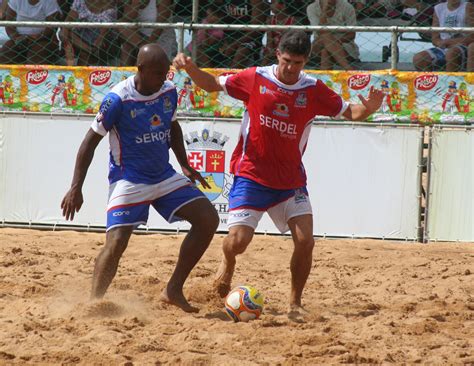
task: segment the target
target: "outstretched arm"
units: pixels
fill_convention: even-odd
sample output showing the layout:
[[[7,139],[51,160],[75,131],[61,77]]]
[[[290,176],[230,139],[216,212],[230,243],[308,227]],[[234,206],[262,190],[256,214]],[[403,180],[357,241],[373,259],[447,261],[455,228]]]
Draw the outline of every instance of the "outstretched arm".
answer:
[[[183,174],[190,179],[193,183],[197,180],[206,188],[211,188],[209,185],[201,175],[201,174],[191,167],[188,162],[187,157],[186,151],[184,146],[182,130],[177,120],[173,120],[171,124],[171,141],[170,145],[182,169]]]
[[[95,132],[90,128],[81,144],[81,145],[77,154],[73,178],[70,189],[69,190],[64,197],[61,203],[61,207],[63,212],[63,216],[68,220],[73,220],[75,213],[79,211],[83,203],[82,188],[89,167],[92,161],[95,149],[103,137]]]
[[[193,62],[191,58],[180,52],[173,61],[173,66],[178,70],[184,69],[191,78],[196,85],[208,92],[223,91],[222,87],[219,83],[216,77],[202,70]]]
[[[361,121],[365,120],[372,114],[378,110],[383,102],[384,94],[380,89],[376,89],[372,86],[370,89],[367,99],[360,94],[358,96],[361,101],[361,104],[349,104],[349,106],[343,114],[346,119],[354,121]]]

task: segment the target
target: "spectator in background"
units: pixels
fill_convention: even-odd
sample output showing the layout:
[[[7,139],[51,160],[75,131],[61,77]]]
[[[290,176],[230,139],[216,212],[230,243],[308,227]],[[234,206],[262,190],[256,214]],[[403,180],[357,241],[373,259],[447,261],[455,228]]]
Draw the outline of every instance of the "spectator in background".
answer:
[[[3,0],[0,5],[0,20],[4,20],[5,18],[6,13],[8,6],[8,0]]]
[[[10,39],[6,42],[0,50],[0,63],[5,64],[50,64],[56,62],[57,54],[57,45],[54,28],[20,27],[11,27],[6,27],[6,33]],[[55,0],[9,0],[8,5],[6,9],[5,20],[16,21],[55,21],[59,19],[60,13],[60,8]]]
[[[174,29],[170,28],[163,29],[159,28],[144,28],[140,29],[120,28],[120,33],[122,40],[120,63],[124,66],[131,66],[135,65],[136,56],[139,48],[145,44],[157,42],[162,48],[171,61],[177,53],[177,46],[176,35]],[[121,21],[126,22],[154,22],[163,23],[170,22],[173,14],[173,0],[128,0],[125,4],[123,14]]]
[[[74,58],[77,53],[77,65],[110,65],[117,51],[112,47],[117,46],[117,31],[104,28],[64,28],[62,31],[62,38],[65,48],[67,65],[74,65]],[[74,22],[113,22],[117,21],[118,13],[115,0],[74,0],[65,21]]]
[[[326,70],[331,70],[334,64],[339,65],[342,69],[349,70],[353,68],[351,64],[359,60],[359,49],[355,42],[355,32],[342,32],[320,31],[314,33],[314,40],[312,46],[312,52],[313,56],[320,59],[320,68]],[[315,26],[321,25],[356,26],[356,16],[354,7],[345,0],[316,0],[307,7],[307,13],[310,24]]]
[[[227,60],[227,66],[234,68],[244,68],[256,63],[260,55],[262,44],[263,33],[259,31],[226,30],[224,43],[221,49],[222,54]],[[215,3],[223,6],[225,13],[224,24],[265,24],[267,16],[268,5],[265,1],[259,0],[217,0]]]
[[[271,0],[271,14],[268,19],[268,25],[295,25],[295,17],[290,14],[290,7],[293,1],[289,0]],[[276,62],[276,51],[281,38],[282,32],[278,31],[268,31],[267,34],[267,41],[264,50],[262,65],[268,65],[272,64]]]
[[[221,29],[200,29],[197,33],[197,38],[196,42],[197,50],[197,63],[202,67],[224,67],[224,59],[220,51],[224,37],[224,31]],[[201,22],[205,24],[215,24],[222,23],[224,16],[223,8],[215,4],[210,4],[206,10],[206,16]],[[192,53],[192,41],[186,48],[189,53]]]
[[[445,70],[449,72],[462,70],[468,62],[468,71],[474,71],[474,43],[474,34],[462,33],[453,33],[437,32],[432,34],[432,42],[435,47],[420,52],[414,55],[413,59],[413,63],[417,70],[425,71],[430,70]],[[432,27],[474,27],[474,4],[460,0],[450,0],[435,6]]]

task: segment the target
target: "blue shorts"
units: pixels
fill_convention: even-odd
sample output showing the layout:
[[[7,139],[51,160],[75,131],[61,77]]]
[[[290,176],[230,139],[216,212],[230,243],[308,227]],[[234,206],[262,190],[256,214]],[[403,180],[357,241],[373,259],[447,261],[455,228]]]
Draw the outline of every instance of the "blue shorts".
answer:
[[[182,219],[175,214],[180,208],[197,199],[207,199],[205,195],[191,182],[186,178],[180,174],[176,174],[162,182],[155,184],[137,184],[124,180],[120,180],[112,184],[109,189],[109,199],[107,211],[107,231],[115,227],[122,226],[137,226],[141,224],[146,224],[148,219],[150,205],[152,205],[162,217],[170,223]]]
[[[249,179],[236,176],[229,195],[229,210],[228,227],[239,225],[249,226],[255,230],[264,212],[267,212],[277,228],[283,233],[289,230],[288,222],[291,218],[303,215],[312,215],[312,209],[308,194],[307,188],[303,187],[295,189],[283,190],[279,190],[266,187]]]
[[[442,48],[434,47],[426,50],[430,55],[432,59],[432,66],[437,67],[435,68],[441,69],[445,68],[446,64],[446,58],[447,48]],[[461,51],[462,62],[461,60],[461,69],[465,69],[467,61],[467,57],[468,51],[467,46],[463,45],[458,45],[454,47],[457,48]]]

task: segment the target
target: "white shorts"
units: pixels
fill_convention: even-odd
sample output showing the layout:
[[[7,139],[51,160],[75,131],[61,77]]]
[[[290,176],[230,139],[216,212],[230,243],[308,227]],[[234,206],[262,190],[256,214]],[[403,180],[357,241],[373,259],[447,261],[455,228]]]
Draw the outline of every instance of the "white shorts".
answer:
[[[312,208],[309,196],[301,192],[300,193],[266,210],[277,228],[282,234],[289,230],[288,222],[291,218],[308,214],[312,215]],[[250,226],[255,230],[259,222],[265,211],[251,209],[249,208],[243,208],[241,209],[235,209],[229,212],[228,222],[227,223],[229,228],[238,225]]]

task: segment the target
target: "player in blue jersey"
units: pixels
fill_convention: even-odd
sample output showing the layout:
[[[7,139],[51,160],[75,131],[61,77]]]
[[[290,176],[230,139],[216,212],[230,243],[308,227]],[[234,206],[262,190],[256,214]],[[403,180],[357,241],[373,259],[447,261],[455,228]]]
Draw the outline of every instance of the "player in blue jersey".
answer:
[[[185,219],[192,224],[191,228],[182,243],[176,267],[161,296],[161,300],[179,307],[187,312],[198,312],[197,308],[190,305],[183,295],[183,285],[189,274],[208,247],[218,226],[218,215],[211,203],[196,187],[194,183],[197,179],[204,187],[210,187],[200,174],[189,166],[183,141],[182,131],[176,119],[177,99],[176,86],[166,79],[170,64],[166,55],[158,44],[147,44],[139,50],[137,61],[138,72],[115,86],[105,97],[97,114],[79,149],[77,156],[71,187],[61,202],[64,218],[73,220],[75,212],[79,211],[83,202],[82,187],[96,147],[108,132],[110,145],[109,198],[107,213],[107,226],[106,243],[96,260],[93,277],[91,298],[96,299],[102,298],[114,277],[121,257],[127,246],[133,230],[140,224],[146,224],[150,204],[169,222]],[[170,147],[182,168],[183,175],[176,173],[169,161]]]

